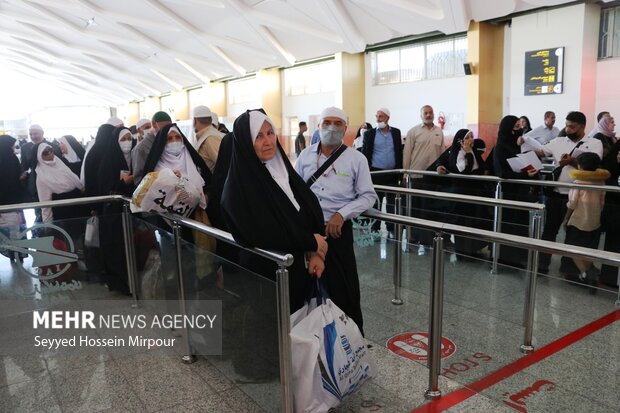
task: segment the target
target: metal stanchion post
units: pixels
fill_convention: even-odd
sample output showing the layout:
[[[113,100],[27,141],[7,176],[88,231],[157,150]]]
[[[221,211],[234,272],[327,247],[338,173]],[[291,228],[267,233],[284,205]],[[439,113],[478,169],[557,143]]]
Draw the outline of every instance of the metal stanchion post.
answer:
[[[412,227],[407,225],[406,230],[406,237],[407,243],[406,241],[404,252],[409,253],[410,251],[410,246],[412,239]],[[405,216],[412,216],[411,207],[412,209],[412,195],[408,194],[405,199]],[[405,173],[404,178],[405,187],[408,189],[412,189],[412,182],[409,173]]]
[[[276,272],[277,292],[278,323],[279,343],[280,367],[280,376],[282,392],[282,412],[289,413],[293,412],[292,364],[292,355],[290,335],[290,315],[289,292],[289,276],[287,268],[282,263]]]
[[[402,224],[395,224],[395,245],[393,275],[393,279],[395,290],[395,295],[391,302],[395,305],[402,305],[403,301],[401,297],[402,273]],[[395,215],[401,215],[402,209],[401,195],[396,193],[395,202]]]
[[[132,305],[133,309],[138,307],[137,281],[136,278],[137,269],[135,251],[131,213],[129,203],[125,202],[123,205],[122,221],[127,270],[129,286],[132,296],[133,301]]]
[[[536,296],[538,262],[539,250],[530,250],[528,254],[528,289],[526,295],[525,309],[524,326],[525,327],[523,344],[520,347],[521,352],[526,354],[531,353],[534,349],[532,343],[534,316]],[[530,227],[531,231],[531,236],[539,240],[542,235],[542,215],[537,211],[532,214]]]
[[[500,244],[494,241],[492,248],[492,268],[490,273],[493,275],[498,275],[498,262],[500,251]],[[494,206],[494,232],[501,232],[502,210],[502,206]],[[497,182],[495,197],[496,200],[499,200],[503,198],[502,191],[501,182]]]
[[[437,399],[441,397],[441,392],[439,389],[439,379],[441,364],[441,348],[443,305],[444,271],[443,250],[443,238],[442,233],[436,233],[433,243],[433,260],[431,284],[431,297],[430,320],[428,364],[429,372],[429,387],[425,394],[425,398],[433,400]]]
[[[178,297],[180,304],[180,310],[183,317],[185,318],[186,314],[186,309],[182,263],[181,228],[182,227],[175,220],[172,225],[173,229],[174,242],[176,251],[178,291],[179,295]],[[192,354],[189,336],[189,332],[187,328],[183,328],[184,342],[184,351],[185,355],[182,356],[182,362],[189,364],[195,362],[197,358]]]

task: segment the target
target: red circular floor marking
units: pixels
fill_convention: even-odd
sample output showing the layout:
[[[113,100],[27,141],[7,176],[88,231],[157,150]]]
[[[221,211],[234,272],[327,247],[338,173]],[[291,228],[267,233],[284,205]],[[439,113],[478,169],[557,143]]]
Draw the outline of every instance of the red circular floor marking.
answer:
[[[426,361],[428,358],[428,345],[429,339],[428,333],[422,332],[406,332],[395,336],[389,339],[386,345],[389,350],[402,357],[417,361]],[[455,353],[456,349],[456,344],[446,337],[442,337],[441,344],[441,359],[446,359]]]

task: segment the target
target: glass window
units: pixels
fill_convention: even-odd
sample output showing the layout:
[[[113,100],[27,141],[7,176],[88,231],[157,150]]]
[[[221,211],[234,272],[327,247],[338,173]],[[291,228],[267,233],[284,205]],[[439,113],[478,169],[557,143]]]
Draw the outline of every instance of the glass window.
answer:
[[[251,103],[257,101],[257,93],[256,80],[255,76],[250,78],[247,78],[228,82],[229,104]]]
[[[370,53],[373,84],[375,85],[452,77],[464,74],[462,68],[467,58],[467,36],[460,36],[438,41],[420,43]]]
[[[598,58],[601,59],[620,56],[620,7],[616,7],[601,10],[601,17],[599,29],[599,35]]]
[[[335,71],[335,63],[332,59],[331,61],[291,68],[284,70],[284,85],[286,96],[296,96],[312,94],[324,92],[330,92],[335,90],[335,86],[334,81],[337,77]]]

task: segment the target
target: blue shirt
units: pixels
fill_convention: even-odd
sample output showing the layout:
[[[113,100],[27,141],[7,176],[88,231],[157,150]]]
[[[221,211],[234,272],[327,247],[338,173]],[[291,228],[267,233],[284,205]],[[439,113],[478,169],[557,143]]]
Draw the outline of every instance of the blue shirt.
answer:
[[[348,147],[338,158],[312,185],[311,189],[318,199],[322,209],[326,223],[337,211],[346,220],[356,217],[374,206],[377,200],[372,181],[367,160],[360,152]],[[308,180],[328,158],[318,151],[318,143],[303,150],[297,160],[295,168],[304,181]]]
[[[320,134],[319,129],[316,129],[313,134],[311,140],[311,145],[312,145],[319,142],[320,140]]]
[[[374,142],[374,146],[372,156],[372,167],[380,169],[394,169],[396,165],[394,143],[391,131],[389,128],[387,134],[383,134],[381,130],[377,128]]]

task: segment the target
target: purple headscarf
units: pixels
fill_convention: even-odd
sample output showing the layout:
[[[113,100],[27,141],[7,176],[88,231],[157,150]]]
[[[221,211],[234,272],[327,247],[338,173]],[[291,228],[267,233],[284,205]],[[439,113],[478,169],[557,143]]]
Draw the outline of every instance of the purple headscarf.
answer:
[[[603,116],[599,122],[598,126],[599,132],[608,137],[615,137],[615,133],[613,125],[612,127],[613,118],[609,116]]]

